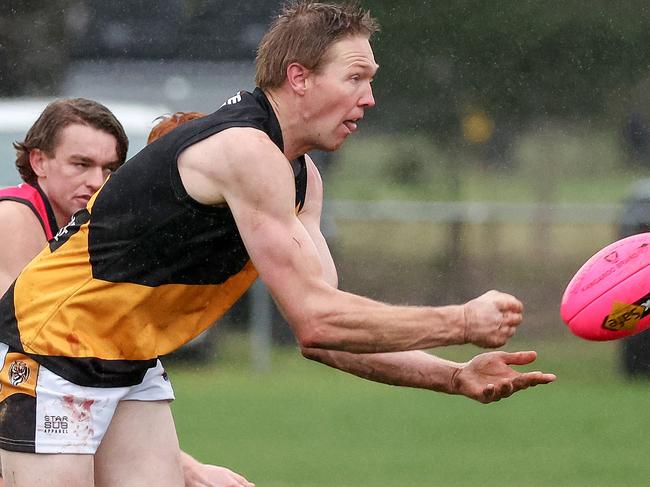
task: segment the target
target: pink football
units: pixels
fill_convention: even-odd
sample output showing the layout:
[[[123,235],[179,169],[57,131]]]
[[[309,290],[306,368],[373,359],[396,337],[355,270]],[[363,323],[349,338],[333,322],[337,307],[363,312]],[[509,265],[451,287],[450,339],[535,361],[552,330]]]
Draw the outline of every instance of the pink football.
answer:
[[[608,245],[590,258],[578,271],[568,284],[561,301],[560,312],[562,319],[576,336],[589,340],[603,341],[617,339],[638,333],[650,327],[650,233],[642,233],[625,238]]]

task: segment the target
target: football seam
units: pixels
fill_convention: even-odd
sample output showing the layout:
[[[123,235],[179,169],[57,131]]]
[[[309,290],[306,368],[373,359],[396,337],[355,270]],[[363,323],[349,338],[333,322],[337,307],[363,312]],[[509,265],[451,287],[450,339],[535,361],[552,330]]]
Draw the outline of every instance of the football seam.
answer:
[[[630,278],[643,270],[650,265],[649,262],[642,267],[638,269],[634,272],[630,274],[624,279],[619,281],[611,286],[603,292],[589,301],[572,315],[569,319],[566,320],[567,324],[571,322],[574,318],[584,310],[591,304],[599,298],[609,292],[619,284]]]

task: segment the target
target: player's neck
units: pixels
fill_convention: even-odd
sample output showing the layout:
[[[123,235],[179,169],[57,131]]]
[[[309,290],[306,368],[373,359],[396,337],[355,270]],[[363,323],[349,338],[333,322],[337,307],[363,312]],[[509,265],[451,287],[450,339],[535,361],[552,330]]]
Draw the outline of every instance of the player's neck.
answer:
[[[304,124],[300,118],[300,111],[295,99],[283,93],[282,88],[281,89],[264,91],[273,109],[281,128],[283,140],[283,152],[288,160],[293,160],[314,149],[305,143],[302,135],[305,130]]]

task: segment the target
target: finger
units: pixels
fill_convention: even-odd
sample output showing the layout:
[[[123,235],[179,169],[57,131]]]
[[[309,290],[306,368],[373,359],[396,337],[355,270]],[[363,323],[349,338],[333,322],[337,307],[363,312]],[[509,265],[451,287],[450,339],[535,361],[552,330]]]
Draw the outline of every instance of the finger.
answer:
[[[240,475],[235,473],[235,477],[241,486],[246,487],[255,487],[255,483],[250,482],[244,477]]]
[[[509,365],[526,365],[532,363],[536,358],[538,354],[534,351],[521,351],[517,352],[503,352],[502,356],[505,363]]]
[[[488,384],[483,390],[481,397],[479,398],[480,402],[484,403],[488,403],[494,401],[495,395],[495,388],[494,384]]]
[[[523,319],[523,315],[520,313],[516,313],[507,311],[502,313],[502,324],[510,326],[518,326],[522,323]]]
[[[543,384],[547,384],[552,382],[556,380],[555,374],[543,373],[539,371],[524,373],[512,380],[514,387],[518,390],[524,389],[528,387],[532,387],[536,385]]]
[[[498,393],[498,397],[502,398],[506,398],[510,396],[514,393],[514,384],[510,381],[503,381],[499,386]]]
[[[240,485],[243,487],[255,487],[255,484],[249,481],[241,475],[235,474],[235,477],[238,482],[238,485]]]
[[[233,485],[239,486],[242,487],[255,487],[255,484],[249,482],[246,478],[241,475],[231,471],[231,475],[233,480]]]
[[[502,293],[503,298],[498,302],[500,309],[510,311],[521,314],[525,310],[522,302],[516,298],[514,296]]]

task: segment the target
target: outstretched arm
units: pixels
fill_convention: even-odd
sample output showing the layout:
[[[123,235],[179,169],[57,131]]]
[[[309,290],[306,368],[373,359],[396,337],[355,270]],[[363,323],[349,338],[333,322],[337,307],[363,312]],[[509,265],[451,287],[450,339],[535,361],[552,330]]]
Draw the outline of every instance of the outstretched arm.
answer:
[[[366,379],[397,386],[414,387],[452,394],[459,394],[483,403],[488,403],[508,397],[516,392],[536,385],[549,383],[555,380],[555,375],[537,371],[520,373],[509,366],[513,365],[528,365],[536,359],[536,353],[532,351],[510,353],[498,351],[481,354],[466,363],[458,363],[439,358],[421,351],[414,351],[378,354],[355,354],[319,349],[302,349],[303,353],[306,357]]]
[[[414,351],[452,344],[471,343],[486,347],[497,347],[506,343],[522,320],[523,304],[512,296],[493,290],[462,305],[435,307],[393,306],[339,290],[336,286],[336,272],[319,227],[322,187],[313,185],[316,172],[312,163],[307,192],[309,200],[300,218],[295,215],[295,188],[292,169],[286,158],[264,133],[253,129],[237,128],[224,131],[192,146],[179,159],[179,170],[186,189],[193,198],[205,204],[228,204],[251,259],[293,330],[305,356],[359,376],[385,383],[458,393],[484,401],[496,400],[528,386],[553,380],[553,376],[539,373],[519,374],[507,365],[515,359],[508,355],[482,355],[467,364],[456,364]],[[524,354],[529,363],[535,358]]]
[[[436,307],[393,306],[339,290],[334,286],[322,261],[317,244],[295,213],[295,188],[293,172],[287,159],[263,132],[248,128],[231,128],[191,146],[179,158],[179,170],[184,186],[193,198],[205,204],[227,204],[234,217],[240,234],[253,263],[289,323],[301,346],[307,348],[322,348],[360,353],[389,352],[420,349],[470,342],[485,347],[500,347],[513,335],[522,318],[522,304],[514,297],[503,293],[491,292],[467,304]]]
[[[366,379],[393,385],[422,388],[448,393],[463,395],[482,402],[496,401],[519,390],[542,383],[546,383],[555,379],[554,375],[537,372],[520,374],[507,365],[523,365],[534,361],[534,352],[521,352],[517,354],[504,355],[500,352],[490,353],[478,356],[466,364],[461,364],[445,360],[420,351],[413,351],[377,354],[355,354],[322,349],[304,348],[302,352],[304,356]],[[308,190],[305,208],[298,216],[316,245],[326,278],[333,287],[337,286],[336,271],[329,250],[320,230],[320,225],[323,195],[321,178],[316,167],[308,157]]]

